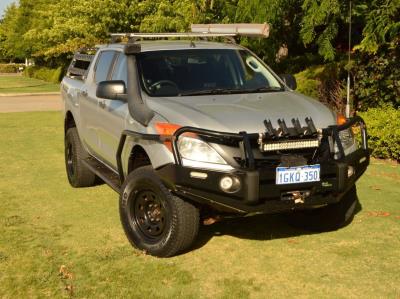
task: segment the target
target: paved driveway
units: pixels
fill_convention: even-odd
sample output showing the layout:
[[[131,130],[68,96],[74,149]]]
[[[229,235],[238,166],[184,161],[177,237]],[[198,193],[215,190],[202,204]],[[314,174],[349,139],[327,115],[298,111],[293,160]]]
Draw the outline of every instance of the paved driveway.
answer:
[[[0,113],[13,112],[39,111],[54,111],[61,110],[62,107],[61,102],[61,95],[23,95],[19,96],[0,96]]]

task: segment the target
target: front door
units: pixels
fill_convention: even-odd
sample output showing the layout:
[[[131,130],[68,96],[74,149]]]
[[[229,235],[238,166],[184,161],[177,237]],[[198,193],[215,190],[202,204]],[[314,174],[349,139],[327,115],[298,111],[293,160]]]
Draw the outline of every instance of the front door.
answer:
[[[94,68],[94,74],[88,77],[86,82],[84,91],[83,91],[85,99],[81,104],[81,119],[85,119],[84,129],[85,133],[84,140],[91,152],[98,158],[103,159],[103,155],[101,147],[99,132],[100,131],[100,127],[103,122],[107,122],[107,117],[101,113],[102,99],[96,98],[96,91],[99,82],[109,80],[112,70],[112,68],[117,52],[109,50],[104,50],[98,54]]]
[[[128,105],[126,101],[103,99],[99,99],[99,118],[106,120],[99,123],[99,139],[101,155],[104,162],[116,170],[116,154],[122,131],[125,129],[127,121],[129,117]],[[109,79],[114,80],[123,80],[127,85],[127,71],[126,58],[124,54],[120,53],[116,57],[112,72]]]

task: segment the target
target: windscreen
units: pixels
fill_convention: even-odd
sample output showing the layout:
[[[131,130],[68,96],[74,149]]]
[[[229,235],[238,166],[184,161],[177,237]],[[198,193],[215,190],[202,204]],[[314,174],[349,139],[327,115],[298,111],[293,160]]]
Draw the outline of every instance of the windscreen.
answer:
[[[241,93],[283,91],[283,87],[271,72],[265,67],[261,61],[249,52],[245,50],[229,49],[195,49],[191,50],[174,50],[150,52],[143,52],[137,56],[138,67],[140,72],[141,84],[145,91],[151,96],[176,96],[195,95],[218,94]]]

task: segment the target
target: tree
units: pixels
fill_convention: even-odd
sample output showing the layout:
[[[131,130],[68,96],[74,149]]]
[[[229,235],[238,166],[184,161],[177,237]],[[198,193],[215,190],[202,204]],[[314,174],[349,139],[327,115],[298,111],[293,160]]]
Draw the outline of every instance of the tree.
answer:
[[[369,11],[366,15],[366,24],[363,30],[363,38],[360,44],[355,47],[358,52],[356,58],[356,63],[352,71],[354,74],[356,86],[355,90],[356,100],[359,109],[364,110],[371,107],[376,107],[390,105],[398,109],[400,105],[400,39],[399,35],[400,31],[400,0],[374,0]]]
[[[12,4],[6,8],[5,14],[0,27],[0,40],[2,40],[1,46],[1,51],[3,54],[3,58],[13,60],[23,60],[31,50],[30,46],[26,43],[23,37],[25,32],[28,30],[32,21],[32,9],[31,5],[25,1],[21,1],[21,7],[14,4]]]

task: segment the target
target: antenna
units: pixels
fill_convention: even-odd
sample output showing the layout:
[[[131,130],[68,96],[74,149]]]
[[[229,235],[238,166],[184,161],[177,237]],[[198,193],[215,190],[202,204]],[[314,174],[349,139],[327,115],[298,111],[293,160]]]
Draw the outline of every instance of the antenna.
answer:
[[[349,26],[348,45],[348,67],[347,86],[347,91],[346,108],[345,115],[346,113],[346,118],[349,118],[350,116],[350,68],[349,70],[351,59],[351,42],[352,22],[352,4],[351,0],[349,2]]]

